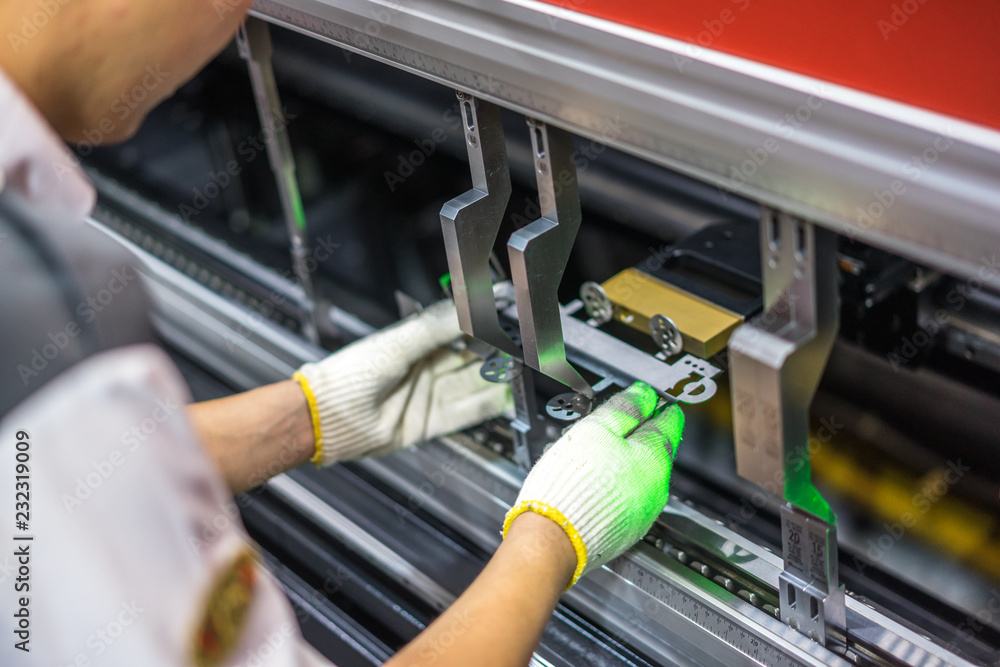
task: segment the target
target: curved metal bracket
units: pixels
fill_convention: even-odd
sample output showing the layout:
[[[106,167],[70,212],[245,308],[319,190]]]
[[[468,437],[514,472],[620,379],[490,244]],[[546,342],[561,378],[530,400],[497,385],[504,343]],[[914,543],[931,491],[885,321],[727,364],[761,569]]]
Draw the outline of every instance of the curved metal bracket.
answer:
[[[729,344],[737,470],[740,475],[825,520],[834,521],[828,505],[813,487],[809,475],[809,409],[835,338],[838,326],[838,302],[836,256],[836,237],[832,233],[785,213],[763,208],[761,222],[761,240],[765,312],[735,330]]]
[[[440,214],[456,306],[462,331],[516,358],[521,358],[521,350],[500,327],[493,290],[490,259],[511,192],[511,185],[500,108],[494,105],[458,92],[473,183],[473,188],[444,204]]]
[[[595,396],[592,387],[567,360],[557,293],[582,219],[571,135],[529,118],[533,154],[542,217],[514,233],[507,243],[520,323],[525,363],[589,398]]]

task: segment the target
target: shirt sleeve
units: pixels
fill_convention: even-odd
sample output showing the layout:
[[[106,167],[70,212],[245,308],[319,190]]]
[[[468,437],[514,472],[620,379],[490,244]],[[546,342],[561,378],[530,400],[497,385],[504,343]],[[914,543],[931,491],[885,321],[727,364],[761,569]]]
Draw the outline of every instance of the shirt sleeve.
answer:
[[[168,357],[155,346],[133,346],[98,355],[80,363],[36,393],[0,421],[0,498],[14,498],[14,460],[22,448],[27,452],[30,483],[30,518],[22,530],[5,518],[0,524],[0,607],[17,610],[27,601],[30,655],[6,640],[0,646],[0,665],[65,664],[121,666],[300,667],[330,664],[304,643],[291,607],[274,580],[262,569],[227,488],[187,422],[183,406],[190,401],[185,385]],[[20,567],[8,548],[17,536],[28,551],[25,590],[17,592],[13,585]],[[18,440],[29,444],[15,450]]]
[[[91,212],[96,201],[96,191],[84,174],[77,159],[30,101],[0,68],[0,189],[6,186],[14,187],[30,201],[52,203],[83,218]]]

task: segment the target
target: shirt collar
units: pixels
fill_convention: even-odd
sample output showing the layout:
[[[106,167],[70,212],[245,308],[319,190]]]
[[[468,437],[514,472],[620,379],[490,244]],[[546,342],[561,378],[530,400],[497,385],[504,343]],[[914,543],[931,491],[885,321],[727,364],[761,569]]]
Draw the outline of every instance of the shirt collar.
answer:
[[[90,213],[96,200],[96,192],[80,167],[79,162],[44,119],[40,113],[10,78],[0,68],[0,189],[7,187],[17,188],[29,201],[53,203],[82,217]]]

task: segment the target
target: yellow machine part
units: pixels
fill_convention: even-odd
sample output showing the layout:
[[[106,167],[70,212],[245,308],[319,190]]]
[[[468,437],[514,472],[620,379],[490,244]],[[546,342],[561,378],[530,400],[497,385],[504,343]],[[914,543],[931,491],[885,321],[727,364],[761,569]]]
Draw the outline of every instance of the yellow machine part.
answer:
[[[865,508],[882,522],[885,531],[881,543],[872,543],[866,557],[873,559],[892,547],[896,539],[904,533],[920,538],[955,558],[971,565],[995,581],[1000,581],[1000,523],[986,511],[950,495],[949,472],[947,468],[932,470],[921,476],[909,471],[876,466],[853,455],[851,444],[840,441],[837,447],[823,445],[811,454],[812,469],[818,479]]]
[[[702,358],[708,358],[725,349],[730,335],[744,320],[742,316],[720,307],[636,269],[628,268],[603,283],[602,287],[615,307],[615,319],[645,333],[650,333],[649,322],[656,315],[664,315],[674,322],[682,336],[684,350]]]

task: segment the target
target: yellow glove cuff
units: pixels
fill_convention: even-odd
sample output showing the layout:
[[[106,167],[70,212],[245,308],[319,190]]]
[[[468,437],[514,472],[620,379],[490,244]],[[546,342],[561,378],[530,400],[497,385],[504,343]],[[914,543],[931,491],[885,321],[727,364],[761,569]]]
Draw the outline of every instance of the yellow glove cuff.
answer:
[[[510,509],[505,518],[502,534],[505,538],[510,527],[515,519],[525,512],[531,511],[557,522],[569,538],[577,555],[577,566],[572,578],[566,589],[569,590],[575,584],[582,574],[586,566],[588,558],[587,548],[580,534],[564,514],[554,507],[538,501],[523,501]]]
[[[310,461],[318,467],[323,463],[323,443],[320,416],[316,397],[310,386],[306,377],[297,371],[293,375],[293,379],[298,382],[304,393],[308,404],[314,434],[315,444],[315,451]]]

